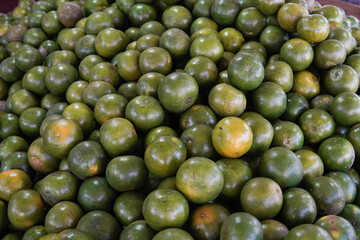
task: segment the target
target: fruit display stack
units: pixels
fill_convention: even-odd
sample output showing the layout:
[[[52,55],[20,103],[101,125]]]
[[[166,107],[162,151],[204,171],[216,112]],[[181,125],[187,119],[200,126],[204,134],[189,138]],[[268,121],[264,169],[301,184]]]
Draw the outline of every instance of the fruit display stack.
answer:
[[[303,240],[360,240],[360,98],[359,93],[360,61],[360,20],[334,5],[323,5],[313,0],[21,0],[10,13],[0,13],[0,240]]]

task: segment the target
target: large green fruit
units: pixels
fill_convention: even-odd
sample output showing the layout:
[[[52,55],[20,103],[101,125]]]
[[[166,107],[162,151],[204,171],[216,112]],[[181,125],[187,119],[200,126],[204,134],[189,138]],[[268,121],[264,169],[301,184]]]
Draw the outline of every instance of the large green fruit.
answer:
[[[63,27],[62,23],[59,20],[56,11],[49,11],[43,16],[41,22],[41,26],[43,30],[47,35],[51,35],[52,36],[56,35],[60,32]]]
[[[60,5],[57,9],[57,15],[60,22],[66,27],[74,27],[77,22],[84,16],[83,12],[80,6],[74,3],[70,2],[64,2],[64,3]]]
[[[306,141],[313,144],[318,143],[329,137],[334,134],[335,128],[335,123],[331,115],[327,112],[321,109],[317,108],[312,109],[308,110],[302,114],[299,120],[299,125],[302,130],[304,134],[305,140]]]
[[[123,118],[113,118],[108,120],[101,126],[100,131],[100,141],[102,145],[110,157],[114,157],[128,153],[132,152],[136,147],[138,143],[138,137],[136,132],[131,122]]]
[[[140,54],[139,59],[139,67],[142,74],[144,74],[150,72],[157,72],[166,75],[170,73],[172,68],[172,59],[170,53],[166,50],[162,48],[156,47],[150,47],[145,50]]]
[[[28,161],[31,168],[40,173],[49,173],[53,172],[57,170],[59,165],[60,159],[56,158],[52,155],[45,151],[43,143],[43,138],[38,138],[32,142],[28,150]]]
[[[258,59],[253,55],[243,54],[240,52],[239,54],[235,55],[235,57],[230,61],[228,69],[228,75],[231,83],[240,90],[247,91],[253,90],[260,86],[264,78],[265,71],[264,67]]]
[[[60,237],[61,240],[94,240],[94,239],[89,233],[82,231],[81,231],[77,229],[67,229],[61,232],[57,235],[55,235],[55,240],[56,238],[56,237]]]
[[[360,225],[360,209],[357,205],[351,204],[346,204],[342,211],[339,215],[349,221],[355,229],[359,229]]]
[[[216,81],[218,77],[218,71],[217,67],[214,62],[209,59],[209,58],[201,56],[199,56],[189,60],[185,66],[184,71],[194,77],[198,84],[200,88],[205,88],[213,86]]]
[[[126,81],[133,81],[138,80],[141,75],[141,73],[139,65],[139,58],[141,53],[139,51],[135,50],[128,50],[123,52],[122,52],[117,55],[117,67],[120,77]]]
[[[12,196],[8,204],[8,217],[11,223],[15,228],[24,230],[37,224],[39,224],[44,221],[46,213],[46,205],[39,193],[33,190],[29,189],[25,189],[19,191]]]
[[[299,159],[300,159],[304,169],[303,180],[303,182],[309,182],[311,179],[315,177],[322,176],[324,172],[324,165],[322,159],[314,152],[310,150],[303,149],[296,152],[295,153]]]
[[[156,9],[152,6],[147,4],[141,3],[137,3],[130,7],[129,10],[128,15],[131,24],[136,27],[139,27],[145,23],[149,21],[155,20],[157,17],[157,13]]]
[[[276,181],[282,188],[293,187],[297,186],[301,182],[303,175],[303,167],[301,162],[297,156],[290,150],[284,147],[275,147],[270,149],[262,155],[259,165],[259,172],[261,176],[267,177],[272,179]]]
[[[106,176],[107,180],[112,187],[116,190],[122,192],[133,190],[136,190],[144,186],[146,183],[148,175],[148,171],[145,165],[144,160],[136,156],[128,155],[126,156],[120,156],[115,158],[110,161],[106,168]]]
[[[10,104],[10,111],[20,116],[22,112],[31,107],[35,107],[39,106],[39,98],[33,93],[32,92],[25,89],[20,89],[13,94],[9,96]]]
[[[356,124],[350,129],[348,135],[347,134],[347,139],[350,141],[354,148],[356,155],[359,155],[360,153],[360,124]]]
[[[193,41],[200,37],[210,37],[214,38],[218,40],[220,40],[220,37],[218,32],[211,26],[207,26],[205,23],[204,27],[203,27],[196,31],[192,34],[190,40]],[[206,54],[209,55],[207,56],[209,59],[210,54]],[[203,53],[205,54],[207,53]]]
[[[3,60],[0,65],[0,74],[3,80],[7,82],[13,83],[22,79],[23,73],[16,65],[16,61],[14,56],[12,57],[10,57]]]
[[[290,230],[288,234],[285,238],[285,240],[304,240],[308,239],[325,240],[332,240],[331,236],[327,231],[320,227],[316,225],[312,224],[303,224],[298,226],[297,226]]]
[[[134,124],[135,128],[143,132],[147,132],[153,128],[159,126],[163,123],[165,117],[165,113],[163,108],[158,100],[150,96],[137,96],[130,101],[127,105],[125,111],[125,117]]]
[[[314,64],[320,69],[328,69],[339,64],[341,64],[345,61],[346,57],[346,50],[344,45],[339,40],[333,39],[327,39],[316,45],[315,49],[314,58]]]
[[[266,18],[257,8],[253,7],[249,7],[249,8],[242,9],[238,15],[236,21],[236,28],[241,31],[241,33],[247,37],[257,37],[261,32],[266,25]]]
[[[169,7],[163,12],[162,17],[162,21],[165,27],[169,29],[172,28],[177,28],[186,31],[189,29],[193,19],[192,16],[191,12],[186,8],[182,6],[176,5],[175,6],[171,6]]]
[[[30,45],[34,47],[39,47],[43,42],[47,40],[47,37],[44,31],[41,30],[43,29],[37,28],[39,26],[32,28],[29,29],[25,32],[23,40],[24,44],[26,44]],[[44,15],[44,13],[40,12],[33,15],[34,16],[41,18]],[[40,21],[35,24],[37,24],[41,25],[41,19],[40,20]]]
[[[194,105],[187,110],[183,113],[182,114],[180,118],[180,128],[185,129],[196,124],[206,124],[212,128],[214,128],[217,122],[217,118],[215,114],[212,110],[212,109],[205,105],[204,105],[196,104],[198,105]]]
[[[39,65],[42,65],[43,61],[43,57],[39,51],[39,50],[31,46],[23,46],[15,55],[15,63],[18,68],[19,69],[24,72],[28,71],[32,68]]]
[[[194,240],[194,239],[190,234],[183,230],[178,228],[169,228],[159,232],[154,236],[153,240],[171,239],[176,240]]]
[[[280,50],[282,45],[287,41],[289,37],[287,33],[282,29],[278,26],[268,25],[262,32],[260,38],[260,42],[266,49],[269,54],[275,54],[279,53]]]
[[[195,124],[185,129],[182,134],[180,138],[184,143],[189,157],[199,156],[200,157],[206,157],[210,158],[214,156],[216,153],[212,143],[212,135],[213,129],[209,126],[205,124]]]
[[[62,201],[74,201],[77,195],[79,184],[78,179],[74,175],[67,171],[57,171],[46,176],[41,182],[39,188],[39,192],[46,203],[48,203],[51,207],[58,203]]]
[[[318,43],[324,40],[328,37],[330,29],[328,20],[323,16],[319,14],[311,14],[313,15],[306,16],[300,19],[297,25],[297,32],[301,38],[302,38],[310,42]]]
[[[108,62],[102,62],[104,63],[99,63],[92,67],[89,74],[89,82],[102,81],[107,82],[111,84],[116,88],[119,87],[121,79],[120,78],[117,70],[115,66],[112,64]]]
[[[355,124],[360,122],[360,98],[357,94],[350,92],[343,92],[336,95],[330,106],[330,110],[333,115],[334,115],[335,121],[339,124],[343,126],[351,126]]]
[[[54,48],[56,47],[53,47],[54,49],[43,50],[45,51],[43,52],[53,50],[50,54],[49,52],[44,62],[44,65],[50,68],[58,64],[68,64],[74,66],[72,67],[77,67],[78,63],[78,59],[76,57],[75,53],[71,51],[67,50],[59,50]]]
[[[263,14],[268,15],[274,15],[283,4],[285,4],[285,1],[283,0],[254,0],[256,8],[260,10]]]
[[[191,43],[190,48],[190,56],[193,58],[198,56],[202,56],[207,57],[215,63],[219,61],[221,58],[224,52],[224,48],[220,40],[211,36],[203,36],[197,38]],[[208,50],[211,49],[211,51]]]
[[[71,104],[64,109],[62,113],[62,117],[66,119],[68,119],[76,121],[81,127],[83,131],[84,135],[89,135],[94,129],[96,125],[94,114],[92,110],[85,104],[80,102],[76,102]]]
[[[2,161],[9,155],[14,152],[19,151],[27,151],[29,146],[28,145],[26,141],[21,137],[17,136],[9,136],[1,141],[0,146],[0,161]]]
[[[53,66],[49,69],[45,79],[45,83],[47,88],[52,94],[57,95],[65,95],[66,93],[67,88],[74,82],[79,79],[78,78],[78,73],[76,69],[76,68],[69,64],[64,63],[60,63],[54,66]]]
[[[308,16],[309,14],[306,8],[305,8],[298,4],[292,3],[285,3],[287,4],[282,5],[279,10],[277,14],[277,21],[280,26],[280,27],[289,32],[296,32],[298,22],[304,17]]]
[[[356,233],[354,228],[349,221],[342,217],[333,215],[329,215],[321,218],[316,221],[315,224],[321,227],[327,231],[331,236],[333,240],[348,239],[353,239],[353,240],[357,239]]]
[[[216,163],[219,167],[223,173],[224,179],[224,186],[221,193],[220,197],[229,200],[239,200],[241,191],[242,188],[247,181],[252,178],[252,173],[250,167],[243,160],[237,159],[231,159],[225,158],[217,161]]]
[[[10,200],[12,195],[19,191],[23,189],[28,189],[32,187],[32,182],[29,176],[24,171],[17,169],[9,169],[11,170],[4,171],[0,173],[0,199],[3,200],[8,201]]]
[[[25,240],[37,240],[41,238],[41,237],[46,235],[47,233],[44,226],[40,225],[36,225],[38,226],[34,226],[25,231],[25,232],[22,239]]]
[[[185,196],[189,201],[196,203],[206,203],[215,199],[216,199],[223,189],[224,181],[223,173],[222,172],[216,163],[209,159],[202,157],[194,157],[190,158],[182,164],[176,174],[176,186]]]
[[[300,71],[304,70],[310,66],[313,60],[314,56],[314,52],[312,46],[306,41],[302,39],[298,38],[294,38],[289,40],[281,47],[280,52],[281,59],[287,63],[292,67],[293,71]]]
[[[298,93],[305,97],[305,98],[309,100],[316,96],[320,93],[320,84],[319,80],[312,72],[305,70],[304,70],[294,74],[294,83],[292,89],[293,91]]]
[[[24,76],[22,82],[23,88],[31,91],[42,96],[48,93],[47,86],[46,88],[45,78],[48,72],[49,68],[44,66],[38,66],[31,68]]]
[[[359,76],[360,72],[360,63],[359,65],[360,59],[360,54],[354,54],[348,57],[347,58],[345,62],[345,64],[350,66],[351,67],[356,71]]]
[[[223,240],[233,240],[235,235],[239,239],[255,240],[259,240],[263,239],[263,232],[261,224],[257,218],[250,214],[245,212],[238,212],[232,214],[226,219],[221,228],[220,238]]]
[[[145,163],[149,172],[155,176],[163,178],[174,176],[179,168],[186,159],[187,153],[186,147],[183,141],[176,137],[170,136],[161,136],[152,141],[146,149],[144,156]]]
[[[134,222],[129,225],[121,232],[119,240],[152,240],[155,234],[155,231],[147,224],[145,220],[140,220]]]
[[[342,27],[334,27],[336,28],[331,28],[328,37],[330,39],[336,39],[340,41],[344,44],[347,54],[348,54],[354,50],[356,46],[356,41],[354,37],[352,36],[350,31]]]
[[[149,21],[141,26],[139,30],[140,32],[139,31],[140,36],[144,36],[149,34],[153,34],[159,36],[160,36],[164,33],[166,29],[164,25],[161,23],[157,21]]]
[[[51,208],[47,214],[45,218],[45,228],[47,233],[57,233],[70,228],[75,228],[78,222],[83,215],[83,212],[79,205],[73,202],[67,201],[63,201],[58,203]]]
[[[182,194],[177,191],[169,189],[157,189],[150,193],[145,199],[142,208],[144,217],[147,223],[155,230],[159,231],[166,228],[173,227],[180,227],[184,225],[188,218],[189,214],[189,207],[188,203],[186,199]]]
[[[93,108],[94,108],[97,102],[101,97],[106,95],[108,94],[112,94],[116,93],[116,89],[115,88],[111,83],[103,81],[93,81],[95,82],[90,82],[84,89],[81,96],[83,102],[89,106]]]
[[[211,7],[214,1],[210,0],[201,0],[196,2],[190,5],[194,6],[192,8],[192,13],[194,17],[210,17],[211,15]]]
[[[263,82],[252,94],[252,103],[254,107],[254,110],[261,114],[264,117],[269,120],[273,120],[281,116],[285,112],[287,103],[287,98],[285,93],[283,89],[279,84],[272,82]]]
[[[290,91],[292,89],[293,85],[293,78],[294,78],[292,69],[291,69],[290,65],[285,62],[281,61],[274,61],[276,62],[269,63],[266,67],[264,80],[274,82],[280,85],[286,93]]]
[[[146,196],[144,193],[137,191],[128,191],[119,195],[116,199],[114,204],[113,205],[113,211],[115,216],[118,220],[121,225],[124,226],[129,226],[133,223],[137,222],[139,220],[143,219],[142,206]]]
[[[275,240],[281,240],[285,238],[288,233],[289,230],[288,229],[284,224],[276,220],[270,219],[269,220],[265,220],[261,221],[261,223],[263,231],[263,237],[264,239]]]
[[[20,128],[25,135],[31,139],[33,139],[39,136],[40,134],[40,126],[42,122],[45,118],[46,112],[43,108],[37,107],[30,107],[21,113],[19,120],[19,124]]]
[[[307,189],[313,197],[317,205],[318,211],[318,216],[322,216],[332,214],[339,214],[344,207],[345,203],[345,196],[344,192],[339,184],[334,180],[329,177],[324,176],[320,176],[314,178],[310,180],[308,184]]]
[[[83,140],[83,135],[81,127],[78,123],[72,120],[64,119],[59,119],[50,123],[45,129],[43,135],[43,147],[45,151],[57,158],[63,158],[67,156],[72,148],[78,143]]]
[[[313,198],[310,193],[305,190],[301,188],[290,188],[285,191],[283,195],[283,205],[280,214],[282,221],[290,228],[302,224],[309,224],[314,223],[317,213],[317,207],[315,202]]]
[[[333,96],[326,94],[321,94],[315,97],[311,100],[310,104],[312,108],[318,108],[326,111],[330,111],[330,105],[334,98]]]
[[[241,191],[240,198],[241,205],[244,210],[259,219],[267,219],[275,217],[280,211],[283,204],[283,196],[282,191],[280,187],[276,182],[271,179],[263,177],[257,177],[253,178],[246,182]]]
[[[107,28],[99,32],[95,39],[95,48],[97,53],[101,56],[106,58],[110,58],[112,57],[117,53],[124,50],[129,40],[125,34],[121,31],[116,29],[111,28]]]
[[[178,135],[175,130],[167,126],[161,126],[156,128],[155,128],[148,132],[145,137],[144,142],[144,147],[146,148],[156,139],[161,136],[169,136],[178,137]]]
[[[98,210],[108,211],[108,212],[112,210],[112,206],[114,203],[117,193],[109,184],[105,177],[92,177],[92,178],[85,180],[81,185],[79,189],[77,197],[77,201],[82,208],[87,212]]]
[[[343,14],[341,9],[333,5],[325,5],[320,8],[314,11],[313,13],[318,14],[320,14],[326,17],[329,22],[330,26],[330,28],[339,27],[343,26],[342,25],[343,19]]]
[[[100,57],[100,56],[93,54],[94,55],[89,55],[84,58],[80,63],[78,69],[79,74],[80,78],[86,81],[90,80],[89,79],[90,73],[91,68],[99,63],[104,62],[103,58]]]
[[[302,131],[298,125],[294,123],[289,121],[285,121],[278,120],[273,123],[274,132],[274,135],[272,143],[272,146],[286,147],[293,151],[301,149],[303,147],[304,139],[304,135]]]
[[[89,0],[91,1],[86,1],[86,3],[84,5],[84,12],[86,16],[89,16],[91,13],[98,12],[102,11],[104,8],[108,6],[108,2],[105,0]]]
[[[0,171],[1,172],[12,169],[18,169],[23,171],[29,175],[29,176],[33,176],[34,174],[34,172],[29,163],[28,159],[27,152],[17,151],[18,152],[14,152],[8,155],[8,157],[1,162]]]
[[[69,169],[77,178],[81,179],[85,179],[96,175],[103,174],[105,171],[106,166],[108,162],[108,158],[105,151],[99,143],[94,141],[83,141],[73,147],[68,156],[68,161]]]
[[[169,29],[164,32],[161,36],[159,41],[159,45],[160,47],[165,49],[171,54],[172,58],[177,60],[181,59],[187,55],[188,54],[191,42],[190,41],[190,37],[183,31],[181,29],[173,28],[174,29]]]
[[[10,136],[15,135],[20,135],[19,118],[16,114],[12,113],[8,113],[0,115],[0,125],[2,126],[0,130],[0,139],[4,139]]]
[[[325,76],[324,78],[325,88],[329,94],[335,96],[340,93],[345,92],[351,92],[355,93],[357,90],[359,86],[359,80],[357,72],[350,66],[346,65],[337,65],[327,71]],[[337,55],[335,52],[333,54]]]
[[[58,42],[60,46],[60,48],[64,50],[68,50],[74,52],[76,43],[79,39],[85,35],[85,33],[83,29],[81,28],[73,28],[71,29],[63,29],[58,35]]]
[[[96,35],[103,30],[107,28],[112,28],[115,26],[114,25],[111,18],[108,14],[101,12],[94,12],[96,13],[92,13],[87,19],[84,28],[86,34],[89,35]]]
[[[242,91],[239,90],[229,84],[224,83],[220,83],[212,88],[208,96],[208,101],[211,108],[218,116],[223,117],[234,116],[234,117],[238,116],[243,113],[246,107],[246,98]]]
[[[110,240],[118,240],[121,230],[119,225],[117,221],[113,216],[106,212],[102,211],[92,211],[83,216],[79,221],[76,227],[76,229],[80,230],[88,234],[94,238],[94,240],[101,240],[105,239]]]
[[[325,168],[329,170],[336,171],[346,171],[350,169],[355,159],[355,153],[354,149],[352,145],[349,141],[344,138],[340,137],[332,137],[323,141],[320,145],[318,149],[318,153],[324,163]]]
[[[245,43],[245,40],[243,36],[240,31],[239,31],[234,28],[228,27],[230,28],[225,28],[219,32],[220,39],[224,47],[224,50],[228,52],[237,53],[242,45]]]
[[[226,208],[221,205],[212,203],[213,204],[209,204],[203,205],[193,210],[189,218],[190,232],[195,238],[200,240],[215,239],[220,235],[221,227],[223,223],[227,218],[231,214]]]
[[[111,118],[122,117],[126,116],[125,115],[125,110],[128,103],[127,99],[123,96],[119,94],[107,94],[100,98],[97,102],[94,108],[94,116],[97,122],[101,125]]]
[[[82,37],[75,43],[74,49],[76,56],[80,58],[81,59],[83,59],[88,56],[96,53],[95,46],[95,36],[93,35],[86,35]]]
[[[250,149],[248,153],[250,155],[260,156],[261,155],[269,148],[272,141],[273,140],[274,130],[270,122],[259,114],[255,112],[247,112],[241,115],[241,119],[242,119],[250,126],[253,133],[253,141]]]
[[[343,190],[345,195],[345,199],[346,203],[351,203],[354,201],[357,194],[357,189],[356,185],[354,181],[348,173],[344,172],[336,171],[334,171],[329,173],[326,175],[338,182],[341,186]]]
[[[20,233],[16,233],[12,232],[7,234],[1,239],[4,240],[21,240],[22,238],[21,239],[21,235]]]
[[[218,0],[213,3],[213,4],[211,8],[211,15],[215,22],[219,24],[219,25],[226,26],[232,25],[234,23],[238,13],[240,9],[240,7],[236,1],[228,0]]]
[[[165,109],[171,112],[175,113],[179,113],[183,112],[192,106],[195,102],[198,96],[199,88],[197,83],[195,79],[190,75],[186,73],[174,72],[165,77],[161,82],[159,86],[158,92],[159,100]]]

